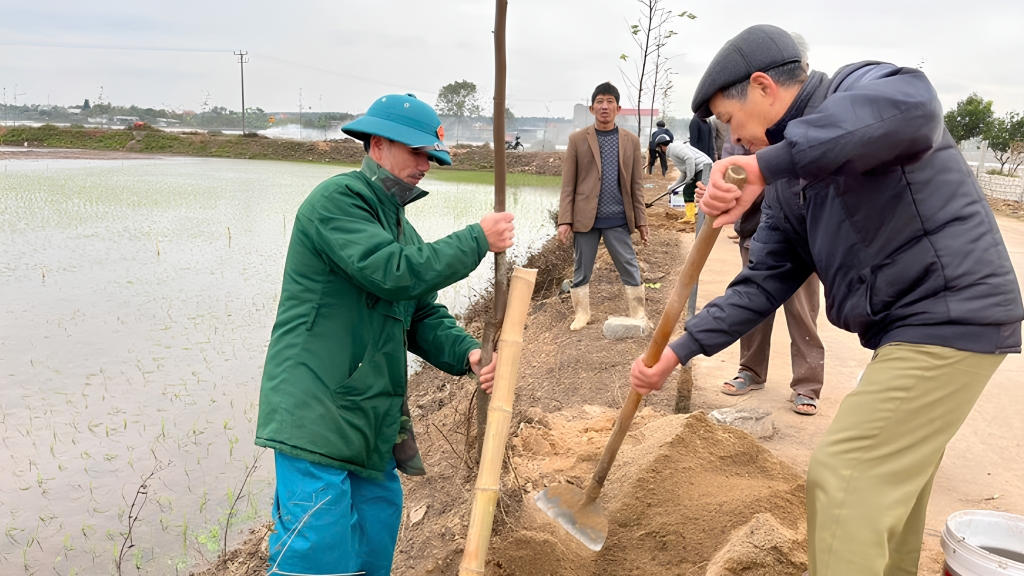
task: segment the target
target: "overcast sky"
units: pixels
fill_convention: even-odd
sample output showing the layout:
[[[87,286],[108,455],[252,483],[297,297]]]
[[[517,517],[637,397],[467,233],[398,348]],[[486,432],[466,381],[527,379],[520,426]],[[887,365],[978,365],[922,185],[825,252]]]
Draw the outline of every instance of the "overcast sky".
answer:
[[[105,98],[114,103],[199,110],[206,91],[212,104],[239,109],[239,69],[233,50],[247,50],[246,104],[270,110],[297,110],[301,87],[304,107],[361,113],[381,93],[411,92],[432,104],[441,85],[463,79],[477,83],[488,102],[494,91],[493,44],[494,2],[487,0],[403,1],[297,0],[287,2],[194,1],[0,1],[0,84],[11,103],[16,83],[19,103],[80,104],[85,97],[95,102],[102,85]],[[804,34],[809,43],[811,67],[830,74],[843,64],[871,59],[925,69],[947,109],[974,90],[994,102],[997,113],[1024,109],[1024,0],[990,0],[972,3],[952,0],[771,1],[688,2],[667,0],[662,5],[676,12],[689,10],[697,14],[697,20],[677,19],[667,52],[676,73],[670,113],[688,117],[691,93],[709,61],[726,40],[751,24],[769,23]],[[598,82],[610,80],[622,89],[619,55],[637,53],[626,24],[638,16],[634,0],[510,0],[508,14],[508,102],[518,116],[547,116],[571,116],[572,104],[584,101]]]

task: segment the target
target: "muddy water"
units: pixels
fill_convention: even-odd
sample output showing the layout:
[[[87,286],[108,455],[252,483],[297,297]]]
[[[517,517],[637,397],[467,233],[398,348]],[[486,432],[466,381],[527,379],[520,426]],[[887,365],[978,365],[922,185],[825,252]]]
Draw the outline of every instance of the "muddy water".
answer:
[[[272,482],[272,454],[260,455],[252,443],[261,370],[276,307],[286,249],[295,211],[312,186],[343,169],[312,164],[199,159],[128,161],[8,161],[0,170],[0,435],[0,573],[110,574],[123,547],[123,570],[155,574],[185,573],[198,559],[215,557],[223,544],[228,509],[234,508],[229,545],[240,527],[267,516]],[[432,179],[423,184],[433,194],[409,208],[409,218],[428,241],[476,221],[493,204],[489,184],[452,182]],[[558,201],[551,185],[510,188],[508,205],[517,215],[519,245],[511,256],[521,259],[554,231],[547,213]],[[486,263],[468,280],[445,291],[440,298],[457,311],[486,286],[490,272]],[[133,522],[130,547],[124,546],[126,527]],[[239,489],[255,461],[251,482]]]

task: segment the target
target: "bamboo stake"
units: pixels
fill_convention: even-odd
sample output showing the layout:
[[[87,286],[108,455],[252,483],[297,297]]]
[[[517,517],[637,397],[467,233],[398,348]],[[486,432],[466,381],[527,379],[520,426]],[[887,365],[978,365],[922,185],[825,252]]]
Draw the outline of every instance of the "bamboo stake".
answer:
[[[504,212],[506,207],[505,108],[506,62],[505,26],[507,7],[507,0],[496,0],[496,13],[494,34],[495,50],[495,85],[493,119],[495,200],[494,205],[494,212]],[[495,253],[493,318],[485,327],[481,353],[481,364],[485,366],[490,363],[497,336],[500,332],[508,294],[508,262],[505,253]],[[476,406],[477,458],[479,462],[485,435],[489,396],[478,392]]]
[[[499,352],[494,383],[488,410],[487,423],[478,475],[475,487],[466,545],[460,570],[460,576],[470,576],[483,574],[494,515],[499,495],[501,468],[511,421],[517,374],[523,346],[523,332],[538,270],[526,269],[517,267],[511,276],[507,308],[499,342]]]

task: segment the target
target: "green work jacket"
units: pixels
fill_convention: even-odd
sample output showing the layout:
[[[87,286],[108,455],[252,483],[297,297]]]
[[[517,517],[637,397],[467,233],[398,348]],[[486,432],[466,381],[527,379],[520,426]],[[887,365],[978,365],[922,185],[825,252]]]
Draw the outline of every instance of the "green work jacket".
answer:
[[[261,386],[256,444],[300,458],[374,478],[382,478],[399,435],[407,383],[407,350],[449,374],[462,375],[469,371],[468,354],[481,345],[458,325],[445,306],[436,302],[437,290],[469,276],[488,252],[488,241],[478,223],[426,244],[405,217],[403,204],[378,182],[389,174],[367,156],[361,170],[340,174],[318,185],[299,208],[289,246],[278,313],[271,335]],[[417,187],[405,204],[427,195]]]

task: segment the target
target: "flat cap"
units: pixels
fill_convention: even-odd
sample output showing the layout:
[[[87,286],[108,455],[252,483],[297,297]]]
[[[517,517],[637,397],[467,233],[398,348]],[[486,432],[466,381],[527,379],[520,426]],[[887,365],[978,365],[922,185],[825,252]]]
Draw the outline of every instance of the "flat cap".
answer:
[[[755,72],[764,72],[775,67],[802,60],[800,50],[792,36],[786,30],[770,25],[756,25],[748,28],[727,42],[712,60],[700,81],[693,97],[691,109],[700,119],[712,116],[708,103],[717,92],[748,79]]]

